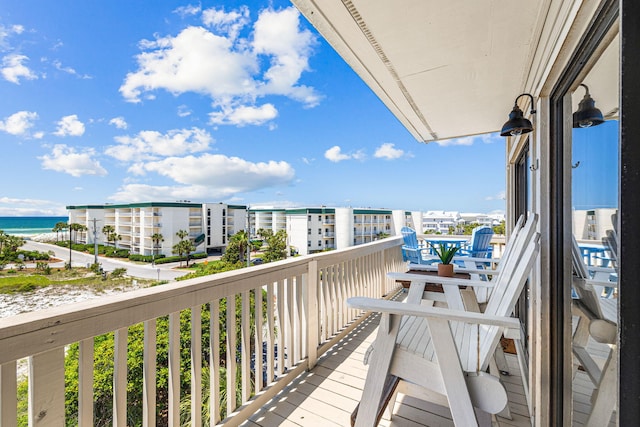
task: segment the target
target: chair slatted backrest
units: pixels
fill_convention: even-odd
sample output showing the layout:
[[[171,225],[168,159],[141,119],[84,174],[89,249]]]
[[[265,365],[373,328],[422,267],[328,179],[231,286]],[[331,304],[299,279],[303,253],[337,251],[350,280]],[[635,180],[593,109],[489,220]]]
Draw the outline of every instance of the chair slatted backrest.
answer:
[[[404,246],[415,249],[419,247],[419,243],[418,243],[416,231],[409,227],[401,227],[401,233],[403,237]]]
[[[403,237],[403,243],[402,249],[403,261],[408,261],[414,264],[420,264],[422,261],[421,253],[418,242],[417,237],[416,231],[409,227],[401,227],[401,233]]]
[[[502,267],[496,277],[492,280],[495,284],[484,312],[489,315],[510,316],[515,308],[515,304],[522,291],[525,282],[538,252],[540,234],[536,232],[538,219],[537,214],[530,214],[525,224],[517,233],[513,241],[511,250],[507,257],[502,258],[501,263]],[[499,327],[479,326],[480,332],[479,340],[480,348],[477,368],[482,370],[486,369],[490,356],[502,333]]]
[[[507,242],[500,258],[497,269],[500,270],[502,264],[504,260],[508,259],[514,247],[519,235],[523,230],[523,225],[525,221],[524,215],[521,215],[516,223],[510,236]]]
[[[505,271],[501,276],[500,280],[497,287],[493,292],[490,300],[485,310],[485,314],[505,317],[509,316],[513,313],[517,301],[521,294],[539,251],[539,244],[540,234],[536,232],[526,243],[525,250],[518,261],[513,256],[509,261],[509,265],[505,266]],[[487,367],[490,359],[502,335],[502,329],[497,326],[480,326],[480,345],[479,368],[484,371]]]
[[[482,226],[474,228],[472,235],[469,252],[471,257],[487,258],[491,258],[492,249],[490,244],[494,233],[492,228],[488,226]]]
[[[575,236],[572,236],[572,262],[574,274],[574,282],[581,281],[572,288],[580,301],[580,302],[598,318],[603,319],[605,318],[600,305],[598,291],[591,285],[585,282],[587,280],[591,278],[587,267]]]
[[[494,284],[490,297],[484,312],[485,314],[505,317],[511,315],[515,307],[516,302],[521,293],[539,250],[539,244],[540,234],[536,232],[538,219],[537,214],[530,214],[528,219],[524,226],[511,236],[511,248],[506,256],[501,259],[501,269],[491,280]],[[478,370],[485,370],[502,334],[502,329],[498,327],[483,325],[471,326],[470,332],[473,336],[469,338],[467,351],[460,351],[467,359],[462,361],[464,368],[469,371]],[[452,329],[459,327],[452,322]]]

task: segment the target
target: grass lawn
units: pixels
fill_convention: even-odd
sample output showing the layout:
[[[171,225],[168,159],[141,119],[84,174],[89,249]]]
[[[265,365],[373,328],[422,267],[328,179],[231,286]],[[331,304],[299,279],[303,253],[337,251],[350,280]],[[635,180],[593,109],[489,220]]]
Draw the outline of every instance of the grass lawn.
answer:
[[[143,279],[135,279],[127,277],[111,277],[109,274],[106,279],[86,268],[73,268],[72,270],[54,269],[50,275],[36,274],[34,270],[27,269],[13,272],[8,271],[0,271],[0,293],[9,294],[27,292],[40,288],[51,286],[72,286],[92,288],[98,290],[109,288],[126,286],[131,285],[134,279],[140,284],[148,282],[149,284],[155,282],[151,280],[147,281]]]

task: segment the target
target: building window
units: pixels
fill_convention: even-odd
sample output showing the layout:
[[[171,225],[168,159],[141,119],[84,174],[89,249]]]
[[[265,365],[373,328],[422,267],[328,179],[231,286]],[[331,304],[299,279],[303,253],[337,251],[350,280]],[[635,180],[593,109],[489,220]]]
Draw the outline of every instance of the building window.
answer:
[[[311,215],[308,215],[308,221],[311,221]]]
[[[308,241],[307,244],[308,247],[311,247],[311,241]]]
[[[311,228],[308,228],[308,235],[311,235]]]
[[[322,229],[320,228],[318,228],[318,234],[322,234]]]
[[[318,246],[322,247],[320,246],[322,246],[322,241],[320,240],[318,240]]]
[[[322,216],[320,215],[318,215],[318,221],[321,222],[322,220]]]

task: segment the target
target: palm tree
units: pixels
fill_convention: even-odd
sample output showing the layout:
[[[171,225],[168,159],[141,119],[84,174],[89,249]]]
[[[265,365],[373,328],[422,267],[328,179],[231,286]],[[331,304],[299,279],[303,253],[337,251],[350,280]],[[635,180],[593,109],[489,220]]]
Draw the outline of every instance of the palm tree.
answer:
[[[56,241],[58,241],[59,233],[60,231],[64,231],[67,230],[68,226],[66,222],[57,222],[52,230],[54,232],[56,232]]]
[[[160,242],[164,242],[164,239],[162,234],[158,233],[154,233],[151,237],[154,247],[153,245],[152,258],[152,264],[154,264],[155,257],[156,251]]]
[[[78,243],[77,242],[77,236],[79,231],[87,230],[85,229],[87,228],[83,225],[78,223],[71,223],[69,226],[69,237],[71,241],[72,239],[74,244]],[[75,238],[73,237],[73,233],[75,230]]]
[[[189,248],[184,244],[184,240],[188,235],[188,231],[182,229],[175,233],[180,238],[180,242],[173,246],[172,253],[177,254],[180,258],[180,268],[182,264],[182,257],[185,252],[188,256]],[[187,260],[187,267],[188,265],[188,258]]]
[[[179,230],[176,234],[180,239],[180,241],[183,241],[185,237],[189,236],[188,235],[188,231],[184,230]]]
[[[107,241],[107,242],[111,242],[112,238],[112,235],[115,234],[115,228],[111,225],[104,225],[102,229],[102,233],[104,234]]]

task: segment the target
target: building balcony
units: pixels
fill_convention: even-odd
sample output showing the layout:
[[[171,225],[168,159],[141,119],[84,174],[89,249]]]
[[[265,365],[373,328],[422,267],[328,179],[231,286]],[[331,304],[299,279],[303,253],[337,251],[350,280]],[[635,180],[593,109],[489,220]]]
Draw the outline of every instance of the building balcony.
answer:
[[[0,319],[0,388],[0,422],[4,425],[17,425],[18,409],[26,404],[18,386],[26,377],[18,371],[28,357],[28,422],[64,425],[66,405],[71,403],[65,395],[65,359],[70,345],[79,345],[78,368],[77,421],[79,425],[94,425],[94,347],[103,334],[112,334],[114,342],[113,362],[112,417],[108,422],[117,425],[137,424],[152,426],[168,422],[157,418],[156,407],[165,407],[168,420],[191,419],[191,425],[241,425],[252,426],[293,425],[302,426],[349,425],[349,417],[361,397],[368,366],[362,363],[363,355],[375,338],[379,316],[348,308],[346,298],[359,296],[403,298],[401,285],[385,277],[388,271],[406,271],[400,249],[402,240],[398,237],[346,249],[290,259],[255,267],[140,290],[31,313]],[[400,394],[391,419],[385,414],[381,426],[454,425],[448,409]],[[500,376],[509,394],[510,420],[496,416],[494,425],[530,426],[529,412],[517,355],[506,354],[509,375]],[[140,407],[132,410],[128,394],[127,371],[132,366],[126,343],[133,339],[140,339],[142,384]],[[574,388],[574,398],[588,415],[590,410],[589,397],[593,387],[585,372],[578,370],[575,381],[582,385]],[[191,393],[185,392],[191,405],[181,402],[181,356],[188,353],[191,370]],[[166,356],[169,366],[158,366],[160,330],[168,327]],[[169,369],[169,392],[156,390],[157,371]],[[181,313],[190,325],[189,349],[181,349]],[[220,376],[207,377],[210,364],[217,367],[227,366],[225,386],[221,386]],[[223,312],[227,298],[235,298],[238,310]],[[607,346],[591,343],[587,350],[605,355]],[[203,321],[203,316],[226,319],[224,330],[220,322]],[[206,396],[212,396],[210,410],[201,411]],[[237,394],[238,402],[227,401],[220,396]],[[221,345],[237,350],[227,355]],[[203,343],[203,333],[215,338]],[[203,349],[210,358],[203,359]],[[189,407],[199,409],[191,414]],[[227,341],[217,339],[224,334]]]
[[[386,279],[385,272],[403,270],[399,239],[389,239],[371,248],[355,248],[286,260],[261,266],[131,292],[42,311],[0,319],[0,343],[7,351],[0,352],[2,424],[16,424],[18,395],[16,377],[18,360],[29,358],[29,416],[31,423],[46,417],[54,424],[65,424],[65,347],[75,343],[80,346],[80,380],[78,402],[80,425],[93,425],[94,339],[104,334],[113,333],[115,339],[113,394],[113,425],[127,425],[127,329],[142,324],[145,332],[144,359],[145,385],[143,419],[135,422],[156,426],[156,409],[160,393],[155,393],[156,375],[156,326],[161,318],[168,316],[170,389],[178,390],[180,386],[180,312],[190,309],[191,325],[202,325],[201,312],[206,309],[215,318],[219,316],[223,302],[232,288],[241,307],[237,314],[230,310],[226,314],[228,329],[221,331],[219,322],[211,322],[208,332],[213,336],[227,335],[226,347],[237,349],[237,353],[225,354],[216,339],[209,348],[215,366],[228,366],[227,389],[212,390],[213,402],[218,402],[221,395],[235,395],[236,388],[242,391],[239,403],[229,402],[224,408],[215,403],[213,424],[220,422],[221,414],[233,414],[233,425],[250,417],[269,400],[288,386],[301,374],[315,365],[320,357],[351,330],[364,320],[359,312],[346,307],[346,297],[361,295],[386,295],[398,288],[395,282]],[[193,327],[191,344],[192,386],[195,390],[203,390],[202,367],[210,363],[202,358],[202,329]],[[179,419],[180,403],[177,394],[172,394],[166,405],[169,419]],[[343,270],[350,283],[339,284],[337,279],[323,281],[321,277],[338,276],[338,270]],[[193,407],[202,408],[202,395],[192,392]],[[338,297],[325,298],[335,286],[345,287]],[[201,425],[200,415],[195,414],[191,425]],[[258,336],[250,337],[250,330],[262,331]],[[251,318],[251,310],[260,314]],[[253,341],[261,344],[241,345]],[[361,273],[373,269],[372,274]]]

